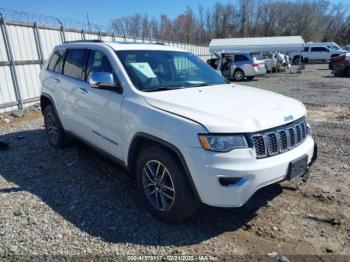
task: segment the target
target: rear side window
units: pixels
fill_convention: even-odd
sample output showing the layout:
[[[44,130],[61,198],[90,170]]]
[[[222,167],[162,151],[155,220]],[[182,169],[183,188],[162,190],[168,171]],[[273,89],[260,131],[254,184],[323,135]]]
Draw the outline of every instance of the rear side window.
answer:
[[[249,59],[244,55],[235,55],[235,61],[248,61]]]
[[[58,50],[56,51],[55,51],[53,55],[52,55],[47,68],[48,70],[53,71],[58,73],[62,73],[62,69],[63,65],[64,57],[65,50]]]
[[[69,49],[65,60],[64,67],[63,71],[64,75],[72,77],[80,80],[84,80],[85,78],[85,73],[87,57],[87,53],[88,53],[86,49]]]
[[[312,47],[311,50],[313,52],[324,52],[329,50],[325,47]]]

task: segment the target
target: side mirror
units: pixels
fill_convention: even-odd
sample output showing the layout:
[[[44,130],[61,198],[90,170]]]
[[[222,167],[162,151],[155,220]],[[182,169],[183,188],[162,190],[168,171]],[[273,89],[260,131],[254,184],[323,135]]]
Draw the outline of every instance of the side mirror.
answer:
[[[113,74],[108,72],[93,72],[90,76],[88,80],[89,85],[93,88],[99,89],[112,90],[116,91],[119,93],[121,93],[122,89],[114,80]]]

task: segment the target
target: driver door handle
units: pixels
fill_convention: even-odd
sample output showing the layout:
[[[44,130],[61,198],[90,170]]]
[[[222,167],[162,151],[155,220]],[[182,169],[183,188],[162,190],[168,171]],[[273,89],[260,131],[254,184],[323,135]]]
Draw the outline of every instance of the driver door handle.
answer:
[[[78,91],[83,94],[87,94],[88,93],[87,89],[83,88],[79,88]]]

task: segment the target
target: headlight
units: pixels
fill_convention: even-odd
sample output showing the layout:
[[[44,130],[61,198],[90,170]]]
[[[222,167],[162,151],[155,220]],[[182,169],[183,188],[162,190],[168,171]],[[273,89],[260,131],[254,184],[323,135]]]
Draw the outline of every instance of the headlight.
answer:
[[[234,149],[243,148],[247,148],[248,144],[244,136],[242,135],[216,135],[204,134],[200,134],[199,136],[199,140],[203,148],[210,151],[222,152],[226,152],[230,151]]]

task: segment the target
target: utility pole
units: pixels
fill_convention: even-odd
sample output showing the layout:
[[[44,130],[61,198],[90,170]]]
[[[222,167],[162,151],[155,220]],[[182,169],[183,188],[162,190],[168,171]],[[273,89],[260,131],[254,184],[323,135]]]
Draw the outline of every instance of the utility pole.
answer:
[[[88,27],[88,31],[91,31],[90,24],[89,15],[87,12],[86,14]]]

